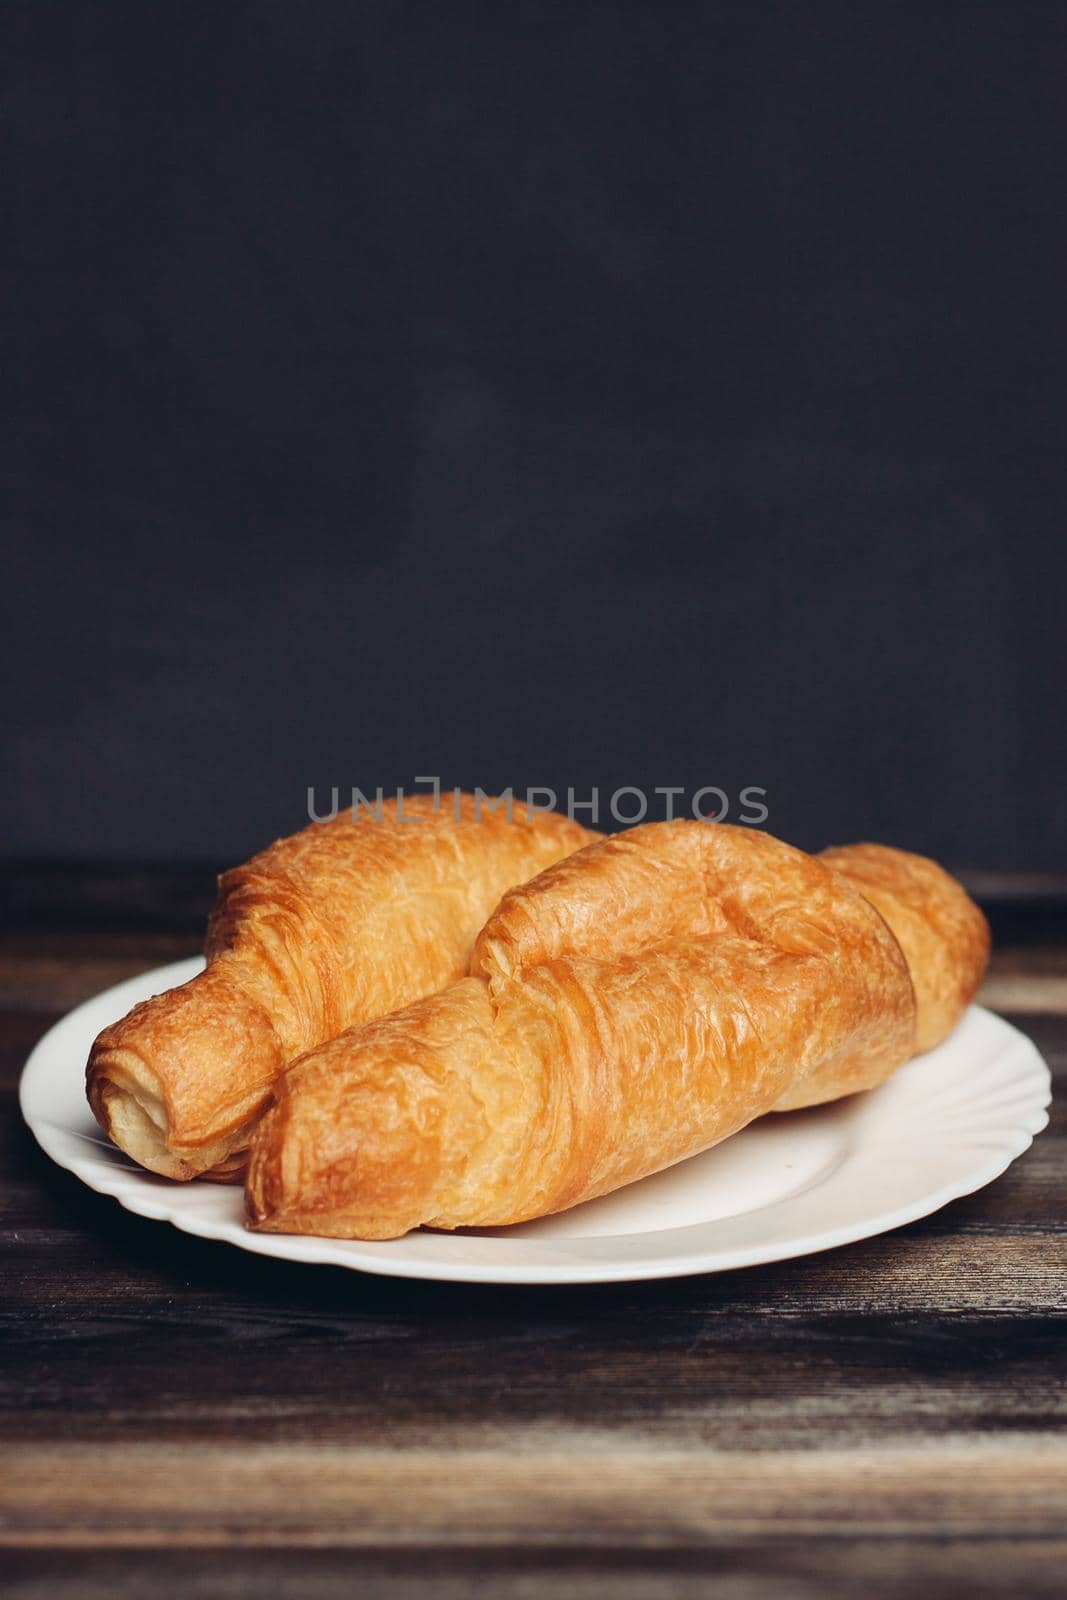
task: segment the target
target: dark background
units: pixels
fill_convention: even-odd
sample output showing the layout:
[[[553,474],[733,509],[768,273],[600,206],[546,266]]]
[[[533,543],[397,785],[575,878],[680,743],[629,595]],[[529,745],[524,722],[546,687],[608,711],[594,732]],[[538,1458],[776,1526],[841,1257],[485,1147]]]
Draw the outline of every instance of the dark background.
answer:
[[[0,11],[11,205],[4,254],[5,650],[11,653],[5,850],[16,857],[234,859],[304,822],[307,786],[405,784],[424,772],[469,785],[766,787],[772,830],[805,846],[869,835],[926,850],[960,867],[1065,867],[1064,582],[1065,5],[312,4],[34,4]]]

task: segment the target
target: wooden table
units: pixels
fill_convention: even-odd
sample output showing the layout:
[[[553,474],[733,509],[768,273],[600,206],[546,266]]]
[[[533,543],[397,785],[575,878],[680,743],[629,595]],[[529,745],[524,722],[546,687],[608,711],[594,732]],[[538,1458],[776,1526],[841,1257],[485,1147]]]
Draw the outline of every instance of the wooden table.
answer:
[[[1063,1434],[1067,1192],[1063,1109],[1030,1152],[995,1185],[897,1233],[802,1261],[676,1282],[547,1291],[409,1283],[258,1259],[131,1216],[49,1164],[18,1119],[14,1091],[25,1054],[60,1012],[108,983],[194,950],[212,880],[204,871],[67,872],[39,869],[8,877],[9,933],[1,967],[4,1325],[0,1570],[16,1595],[425,1596],[731,1596],[1062,1594],[1067,1590],[1067,1441]],[[984,998],[1029,1031],[1062,1079],[1067,1069],[1067,919],[1060,898],[1004,899],[991,906],[1000,947]]]

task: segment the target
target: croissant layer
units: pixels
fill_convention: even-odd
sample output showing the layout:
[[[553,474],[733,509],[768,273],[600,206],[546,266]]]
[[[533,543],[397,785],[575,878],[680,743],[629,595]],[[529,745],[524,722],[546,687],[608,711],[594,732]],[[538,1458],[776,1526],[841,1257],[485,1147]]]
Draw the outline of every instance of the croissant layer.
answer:
[[[206,940],[207,968],[189,983],[146,1001],[99,1035],[87,1066],[87,1097],[102,1128],[139,1164],[169,1177],[235,1180],[243,1173],[251,1131],[269,1100],[270,1085],[289,1062],[351,1025],[380,1016],[458,980],[467,970],[474,939],[503,892],[596,836],[554,812],[507,812],[481,797],[461,796],[457,807],[425,795],[382,804],[381,812],[345,813],[277,842],[245,865],[223,875]]]
[[[768,1111],[813,1104],[875,1086],[952,1027],[978,986],[989,946],[983,918],[954,881],[931,862],[880,846],[842,847],[815,858],[752,829],[679,822],[647,825],[594,843],[507,892],[479,934],[467,978],[388,1016],[342,1033],[297,1061],[275,1084],[273,1104],[254,1134],[246,1191],[250,1224],[261,1229],[366,1238],[394,1237],[420,1225],[448,1228],[507,1224],[563,1210],[706,1149]]]

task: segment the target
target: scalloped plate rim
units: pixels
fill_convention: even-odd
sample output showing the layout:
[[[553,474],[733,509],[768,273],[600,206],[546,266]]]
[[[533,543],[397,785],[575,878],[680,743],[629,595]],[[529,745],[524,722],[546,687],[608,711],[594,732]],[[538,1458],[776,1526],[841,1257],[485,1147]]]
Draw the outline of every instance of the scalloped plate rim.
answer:
[[[114,1158],[76,1153],[90,1141],[82,1130],[50,1117],[39,1104],[57,1078],[69,1100],[75,1076],[80,1090],[88,1044],[99,1028],[148,995],[186,981],[204,965],[199,957],[143,972],[86,1000],[57,1021],[34,1047],[19,1082],[21,1111],[39,1145],[56,1164],[137,1216],[168,1222],[185,1233],[274,1258],[410,1279],[499,1284],[557,1284],[637,1281],[723,1271],[800,1257],[871,1238],[918,1219],[993,1182],[1021,1155],[1047,1123],[1052,1081],[1047,1065],[1028,1036],[981,1006],[972,1006],[951,1038],[927,1056],[916,1058],[879,1090],[812,1111],[761,1120],[722,1145],[658,1176],[666,1180],[714,1157],[730,1145],[732,1159],[755,1130],[788,1129],[783,1146],[800,1145],[837,1124],[837,1154],[807,1183],[773,1201],[668,1228],[643,1227],[630,1232],[530,1237],[528,1231],[542,1224],[458,1234],[417,1233],[395,1241],[367,1242],[250,1233],[235,1216],[210,1217],[197,1212],[198,1193],[231,1197],[239,1207],[239,1190],[213,1185],[173,1185]],[[938,1067],[952,1063],[957,1075],[970,1060],[969,1040],[985,1074],[993,1116],[960,1122],[956,1144],[929,1138],[929,1124],[908,1114],[937,1102],[954,1080],[938,1079]],[[932,1171],[899,1205],[864,1206],[859,1197],[864,1187],[893,1186],[893,1153],[910,1163],[921,1153]],[[958,1103],[972,1118],[982,1110],[982,1093],[969,1100],[956,1087]],[[592,1207],[579,1207],[552,1222],[571,1229]],[[617,1197],[631,1207],[645,1185],[633,1185]],[[822,1214],[828,1205],[845,1207],[831,1223]],[[908,1135],[903,1143],[884,1138],[896,1126]],[[971,1150],[974,1160],[952,1161]]]

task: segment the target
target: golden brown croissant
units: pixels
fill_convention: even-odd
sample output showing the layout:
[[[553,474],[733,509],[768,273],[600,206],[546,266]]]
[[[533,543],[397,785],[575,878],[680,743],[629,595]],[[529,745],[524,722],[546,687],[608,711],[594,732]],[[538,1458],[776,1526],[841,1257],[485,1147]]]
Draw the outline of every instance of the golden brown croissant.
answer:
[[[375,1017],[450,983],[466,971],[475,936],[504,891],[597,836],[556,813],[495,810],[470,795],[440,801],[423,795],[382,804],[380,819],[373,811],[347,812],[279,841],[244,865],[222,876],[206,939],[207,969],[189,983],[146,1001],[98,1036],[87,1064],[87,1097],[103,1130],[140,1164],[167,1177],[234,1179],[244,1170],[250,1131],[267,1103],[271,1083],[288,1062],[354,1023]]]
[[[441,1228],[506,1224],[566,1209],[709,1147],[767,1111],[817,1103],[879,1084],[912,1054],[947,1034],[978,987],[989,949],[985,921],[957,883],[932,862],[874,845],[841,848],[816,859],[750,828],[675,822],[650,824],[593,844],[507,893],[478,938],[468,978],[389,1016],[343,1034],[298,1061],[275,1086],[275,1103],[255,1132],[247,1181],[249,1222],[260,1229],[366,1238],[393,1237],[421,1224]]]

